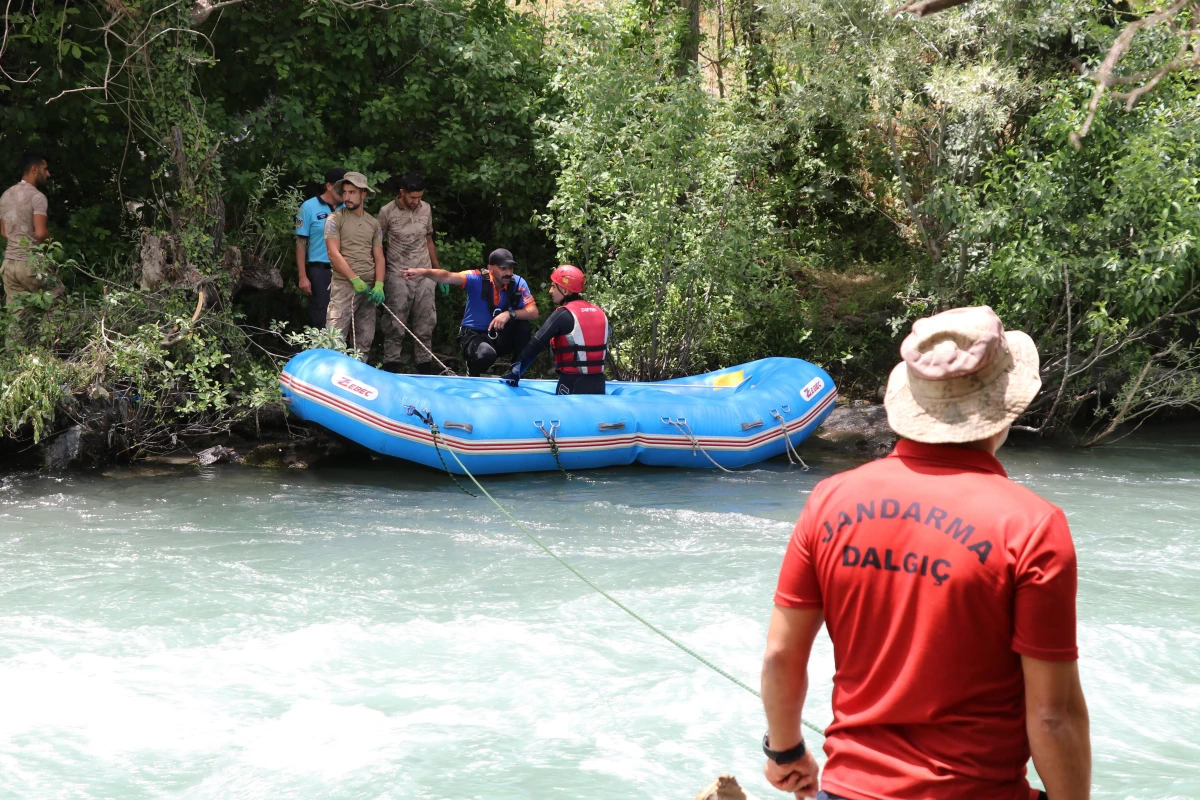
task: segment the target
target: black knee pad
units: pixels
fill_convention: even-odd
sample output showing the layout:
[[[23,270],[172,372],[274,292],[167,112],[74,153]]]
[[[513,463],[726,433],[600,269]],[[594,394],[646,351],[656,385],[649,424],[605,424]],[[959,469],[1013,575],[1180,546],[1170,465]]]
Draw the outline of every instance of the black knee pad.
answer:
[[[476,343],[470,356],[470,360],[477,371],[484,371],[490,368],[496,360],[498,355],[496,350],[488,341],[480,341]]]

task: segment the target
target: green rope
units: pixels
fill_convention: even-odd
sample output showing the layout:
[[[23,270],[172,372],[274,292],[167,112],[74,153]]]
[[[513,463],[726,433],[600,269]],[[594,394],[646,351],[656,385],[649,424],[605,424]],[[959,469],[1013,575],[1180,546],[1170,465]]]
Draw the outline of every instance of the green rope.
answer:
[[[455,475],[450,471],[441,452],[441,450],[438,444],[438,439],[440,432],[436,425],[431,425],[430,429],[432,434],[434,445],[443,466],[448,474],[459,489],[473,498],[477,498],[477,496],[462,485]],[[448,445],[447,449],[453,456],[453,452]]]
[[[523,524],[509,513],[478,481],[457,456],[453,449],[447,447],[447,450],[478,489],[515,525],[523,532],[541,549],[595,591],[627,614],[664,639],[712,670],[748,692],[761,699],[760,692],[751,687],[685,645],[642,617],[597,585],[550,549]],[[824,731],[812,723],[802,718],[801,723],[824,737]]]
[[[424,416],[413,406],[407,406],[407,413],[411,416],[415,416],[428,426],[432,435],[433,444],[441,462],[448,475],[460,490],[472,497],[477,498],[475,494],[466,489],[450,470],[442,454],[438,441],[441,434],[439,428],[433,420],[431,413],[426,412]],[[454,455],[448,444],[446,449]]]
[[[559,455],[559,449],[556,440],[557,422],[552,422],[550,431],[548,432],[540,421],[536,421],[535,424],[546,440],[558,467],[566,479],[570,480],[573,476],[566,470],[561,461]]]

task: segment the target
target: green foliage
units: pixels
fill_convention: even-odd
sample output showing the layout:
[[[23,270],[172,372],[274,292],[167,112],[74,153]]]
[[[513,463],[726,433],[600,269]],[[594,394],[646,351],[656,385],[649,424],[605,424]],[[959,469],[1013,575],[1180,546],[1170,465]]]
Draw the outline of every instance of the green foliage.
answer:
[[[10,338],[0,361],[0,384],[6,387],[0,398],[0,427],[6,435],[39,440],[61,413],[74,414],[78,397],[94,408],[108,408],[117,418],[113,433],[137,452],[159,452],[176,448],[180,436],[199,436],[223,431],[240,416],[279,400],[278,371],[281,361],[264,354],[228,313],[207,314],[192,322],[188,300],[180,294],[151,294],[129,289],[106,291],[97,303],[77,294],[56,303],[50,314],[38,315],[20,347]]]
[[[343,346],[327,331],[287,335],[271,321],[281,316],[294,327],[306,314],[294,280],[292,219],[306,189],[319,189],[325,169],[338,164],[365,172],[385,192],[372,198],[372,212],[388,199],[388,178],[414,169],[426,172],[443,261],[450,269],[479,266],[487,249],[506,245],[536,274],[552,265],[535,214],[550,193],[550,169],[535,151],[536,119],[555,106],[541,54],[543,31],[538,19],[510,8],[501,0],[449,0],[388,8],[332,2],[248,0],[205,16],[191,3],[131,0],[116,4],[85,0],[7,14],[0,107],[0,169],[28,147],[46,150],[54,177],[48,187],[51,229],[60,246],[49,262],[67,286],[67,298],[33,295],[22,298],[21,338],[57,363],[64,385],[48,395],[45,374],[6,361],[0,379],[12,385],[0,421],[10,434],[38,435],[68,410],[61,398],[83,393],[123,405],[121,432],[137,452],[172,447],[180,437],[222,430],[238,416],[278,401],[279,358],[301,346]],[[246,266],[285,273],[288,301],[248,292],[233,298],[236,277],[223,269],[228,245],[240,247]],[[168,273],[151,293],[131,288],[145,280],[138,256],[146,233],[161,237]],[[449,337],[459,297],[438,298]],[[199,290],[204,293],[203,314],[192,317]],[[14,340],[8,350],[30,353]]]
[[[181,435],[213,431],[278,400],[277,361],[299,347],[343,347],[329,332],[302,328],[305,300],[295,287],[291,215],[330,165],[358,169],[382,189],[367,210],[391,200],[392,178],[414,169],[426,173],[443,268],[479,267],[489,249],[509,247],[534,287],[561,260],[582,266],[613,321],[615,365],[623,377],[659,378],[776,354],[805,357],[829,368],[845,393],[875,397],[910,320],[950,306],[986,302],[1039,339],[1045,388],[1028,420],[1051,432],[1094,408],[1107,436],[1118,422],[1197,405],[1200,195],[1195,75],[1173,73],[1128,112],[1105,100],[1081,152],[1067,138],[1083,121],[1093,88],[1077,66],[1094,67],[1122,26],[1148,9],[1090,0],[980,0],[922,19],[894,15],[891,1],[791,0],[703,4],[699,63],[688,5],[631,0],[564,11],[553,26],[505,0],[451,0],[390,6],[321,0],[247,0],[193,17],[196,6],[164,0],[62,1],[8,10],[0,89],[0,169],[29,146],[51,155],[51,226],[57,241],[38,256],[67,290],[28,296],[4,314],[27,347],[0,356],[0,426],[10,435],[43,436],[82,394],[110,398],[133,451],[170,447]],[[253,265],[285,275],[285,293],[233,293],[237,280],[223,269],[231,244]],[[1136,38],[1120,69],[1159,68],[1178,52],[1178,38],[1162,25]],[[173,276],[152,291],[141,290],[140,246],[148,232],[164,238]],[[464,296],[438,294],[437,349],[451,351]],[[197,289],[208,299],[195,317]]]
[[[213,47],[222,55],[220,63],[200,75],[203,93],[221,112],[220,128],[238,140],[228,146],[234,199],[250,195],[262,164],[277,165],[286,183],[318,187],[327,168],[337,165],[365,172],[377,187],[390,188],[389,179],[416,169],[425,172],[440,242],[477,239],[490,248],[508,246],[526,263],[546,267],[549,255],[533,219],[553,185],[549,165],[535,153],[536,120],[554,104],[545,90],[548,74],[541,56],[543,32],[537,18],[511,9],[501,0],[443,0],[389,10],[347,7],[328,2],[250,0],[212,27]],[[371,211],[393,198],[386,191],[372,200]],[[475,252],[471,265],[482,264],[482,252]]]
[[[387,9],[349,6],[326,0],[251,0],[217,12],[193,28],[189,4],[155,0],[128,0],[115,8],[95,2],[38,4],[38,14],[9,13],[9,36],[2,60],[8,75],[31,82],[4,81],[0,104],[0,172],[13,173],[21,150],[32,147],[46,150],[51,160],[51,226],[73,257],[125,271],[140,228],[180,232],[190,261],[208,273],[225,237],[249,239],[238,227],[254,220],[248,212],[267,168],[275,170],[278,184],[319,191],[325,169],[338,165],[360,170],[388,189],[388,178],[416,169],[425,172],[440,238],[483,241],[488,248],[507,246],[538,271],[551,266],[545,239],[534,219],[552,190],[551,166],[536,153],[537,119],[555,105],[542,55],[543,31],[537,17],[510,8],[501,0],[442,0]],[[386,191],[370,210],[390,199]]]
[[[27,425],[34,441],[39,441],[54,418],[57,405],[63,394],[65,385],[69,385],[70,375],[65,365],[52,355],[44,352],[17,353],[9,351],[0,355],[0,419],[0,431],[9,436],[17,436]]]
[[[1200,123],[1192,111],[1200,94],[1192,81],[1170,81],[1129,113],[1112,109],[1092,130],[1086,147],[1076,152],[1067,138],[1078,126],[1091,86],[1077,78],[1048,87],[1044,108],[1030,120],[1021,139],[992,163],[979,187],[979,210],[973,224],[988,244],[986,256],[970,274],[971,291],[992,303],[1005,317],[1037,333],[1053,377],[1060,381],[1069,359],[1072,389],[1064,413],[1068,420],[1083,401],[1095,397],[1102,412],[1135,417],[1142,406],[1155,407],[1162,397],[1146,393],[1147,383],[1174,371],[1191,372],[1195,365],[1196,318],[1200,311],[1200,253],[1197,248],[1200,213]],[[1200,392],[1189,394],[1188,381],[1171,379],[1159,385],[1186,405],[1200,400]]]
[[[271,269],[278,269],[284,274],[293,273],[295,239],[293,222],[298,209],[304,199],[297,188],[281,185],[283,169],[269,164],[261,170],[248,198],[243,215],[231,237],[231,243],[241,247],[244,257],[256,259]]]
[[[806,331],[770,326],[793,296],[786,282],[787,259],[777,225],[758,182],[767,181],[765,149],[757,126],[732,105],[711,97],[692,74],[678,76],[671,58],[673,40],[642,36],[644,11],[635,6],[617,6],[609,11],[572,16],[557,40],[555,86],[564,98],[564,113],[547,121],[551,148],[562,166],[544,224],[554,232],[561,260],[578,264],[591,275],[590,292],[607,310],[613,325],[615,366],[625,375],[649,380],[678,375],[751,357],[766,350],[791,351],[806,337]]]

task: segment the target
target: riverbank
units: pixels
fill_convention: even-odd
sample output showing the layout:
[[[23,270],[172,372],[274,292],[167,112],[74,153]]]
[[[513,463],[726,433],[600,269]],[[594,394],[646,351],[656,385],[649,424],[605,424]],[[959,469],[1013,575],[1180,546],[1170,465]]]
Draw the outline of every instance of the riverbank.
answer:
[[[35,443],[0,437],[0,473],[38,471],[53,473],[104,470],[138,463],[157,468],[228,463],[261,468],[299,470],[361,465],[376,460],[391,461],[315,424],[302,421],[287,414],[281,405],[270,405],[230,426],[228,431],[181,439],[175,449],[153,453],[132,453],[118,432],[127,406],[118,400],[91,405],[89,411],[72,419],[70,424]],[[801,456],[811,463],[827,462],[845,469],[889,454],[898,439],[887,423],[884,406],[856,399],[839,404],[814,434],[799,447]],[[1045,439],[1015,430],[1010,441],[1024,448],[1047,443]],[[1076,447],[1084,439],[1059,436],[1051,446]],[[1148,429],[1194,424],[1187,421],[1167,421],[1148,425]]]
[[[314,424],[301,421],[287,414],[281,405],[266,406],[257,413],[233,424],[228,431],[180,440],[176,449],[155,453],[134,453],[119,432],[129,412],[128,401],[108,399],[78,407],[70,423],[35,443],[0,437],[0,471],[42,470],[53,473],[94,470],[137,462],[159,465],[173,465],[231,463],[264,468],[305,469],[344,465],[380,457],[376,454]],[[862,461],[887,455],[897,439],[887,424],[883,406],[854,400],[836,407],[818,430],[801,447],[801,452]]]

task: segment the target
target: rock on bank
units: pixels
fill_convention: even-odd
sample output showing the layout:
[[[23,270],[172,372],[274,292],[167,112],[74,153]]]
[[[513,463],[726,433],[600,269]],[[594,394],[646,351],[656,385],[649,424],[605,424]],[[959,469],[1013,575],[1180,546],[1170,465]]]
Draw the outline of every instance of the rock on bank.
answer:
[[[847,455],[868,459],[880,458],[890,453],[898,438],[888,424],[885,406],[859,401],[851,401],[834,409],[809,440],[819,449],[842,451]]]

